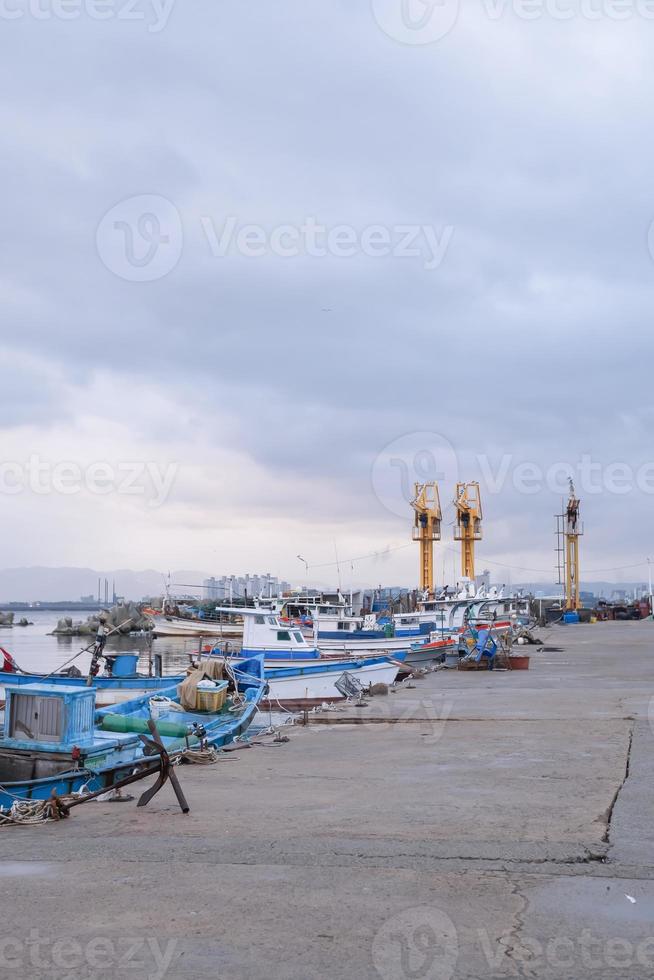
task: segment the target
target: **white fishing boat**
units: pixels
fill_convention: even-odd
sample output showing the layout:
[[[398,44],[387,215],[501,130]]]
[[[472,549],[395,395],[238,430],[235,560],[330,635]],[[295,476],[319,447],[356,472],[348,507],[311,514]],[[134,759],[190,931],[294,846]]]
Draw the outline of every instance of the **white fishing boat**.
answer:
[[[187,617],[162,613],[151,613],[150,618],[153,623],[153,636],[158,637],[183,637],[236,638],[243,635],[243,625],[236,622],[206,618]]]
[[[406,649],[397,653],[385,651],[363,655],[346,654],[342,656],[325,653],[309,643],[301,630],[284,623],[267,608],[239,609],[244,621],[243,645],[238,655],[232,655],[217,646],[210,655],[238,665],[244,659],[263,654],[267,680],[270,685],[270,703],[299,708],[315,706],[323,702],[343,699],[344,695],[336,685],[346,674],[364,687],[375,683],[392,684],[396,679],[406,654]],[[221,614],[229,611],[220,609]]]
[[[406,636],[402,637],[394,636],[392,625],[387,629],[379,624],[374,615],[358,616],[353,615],[349,607],[344,602],[337,604],[328,603],[316,606],[312,616],[313,643],[321,651],[337,652],[345,654],[368,651],[386,651],[391,652],[406,651],[410,643]]]
[[[347,676],[356,681],[364,688],[375,684],[392,685],[396,679],[401,664],[386,657],[372,657],[338,661],[323,660],[303,664],[297,663],[290,666],[266,668],[265,674],[269,687],[267,702],[271,707],[279,706],[292,709],[309,708],[344,699],[343,690],[339,690]]]
[[[264,608],[238,610],[244,621],[242,646],[236,655],[228,649],[228,644],[224,645],[225,649],[215,648],[212,655],[221,656],[226,655],[231,659],[246,658],[263,653],[266,667],[288,667],[303,663],[344,660],[350,662],[354,659],[364,660],[366,654],[373,656],[387,655],[401,662],[403,653],[408,649],[405,641],[402,651],[394,651],[389,648],[388,644],[380,650],[371,652],[367,650],[360,655],[347,651],[327,651],[310,642],[304,632],[300,628],[281,621],[279,616]]]
[[[441,617],[436,628],[450,629],[464,627],[468,621],[478,619],[488,619],[497,621],[528,622],[531,618],[529,597],[519,592],[505,596],[504,587],[494,586],[488,589],[480,588],[475,590],[471,583],[463,583],[453,592],[443,591],[434,597],[424,596],[417,604],[417,610],[415,614],[420,622],[430,621],[435,617]]]

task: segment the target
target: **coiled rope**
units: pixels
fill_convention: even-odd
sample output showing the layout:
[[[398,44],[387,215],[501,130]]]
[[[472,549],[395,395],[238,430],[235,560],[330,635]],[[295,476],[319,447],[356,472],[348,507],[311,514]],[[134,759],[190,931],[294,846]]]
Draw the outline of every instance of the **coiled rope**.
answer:
[[[45,800],[15,800],[9,811],[0,810],[0,827],[21,825],[23,826],[40,824],[60,820],[69,816],[66,804],[74,799],[75,795],[60,797],[55,797]]]

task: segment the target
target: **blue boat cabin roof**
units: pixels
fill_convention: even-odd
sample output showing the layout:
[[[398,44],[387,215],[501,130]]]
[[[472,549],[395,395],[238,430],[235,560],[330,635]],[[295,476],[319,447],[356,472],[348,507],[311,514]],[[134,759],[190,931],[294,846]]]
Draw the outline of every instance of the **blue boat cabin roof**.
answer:
[[[49,684],[46,682],[40,682],[31,684],[13,686],[8,683],[5,687],[5,692],[14,692],[22,694],[49,696],[78,695],[82,693],[91,692],[95,695],[95,691],[93,687],[84,688],[76,687],[71,685]]]

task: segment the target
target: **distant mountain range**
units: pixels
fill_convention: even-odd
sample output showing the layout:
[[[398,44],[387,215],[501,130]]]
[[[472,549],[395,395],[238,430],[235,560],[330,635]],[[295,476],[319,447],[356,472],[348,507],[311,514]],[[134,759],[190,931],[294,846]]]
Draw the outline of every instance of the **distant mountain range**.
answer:
[[[116,595],[137,601],[146,596],[158,596],[164,593],[168,574],[154,569],[139,570],[125,569],[100,570],[89,568],[64,567],[58,568],[38,566],[0,570],[0,603],[40,601],[77,601],[84,596],[98,596],[98,578],[100,582],[101,601],[104,601],[104,580],[108,579],[108,590],[110,599],[115,581]],[[171,591],[173,595],[194,594],[203,595],[202,582],[211,576],[209,572],[197,570],[170,570]],[[599,596],[610,597],[614,590],[624,590],[631,594],[635,587],[643,585],[642,581],[625,583],[603,582],[582,582],[581,589]],[[530,582],[513,585],[527,591],[549,595],[561,593],[561,586],[546,582]],[[334,588],[333,583],[311,582],[311,586],[325,589]],[[402,587],[396,585],[392,590],[399,592]]]
[[[104,601],[104,583],[107,578],[110,599],[115,584],[116,594],[136,601],[146,596],[163,595],[168,574],[152,569],[137,571],[126,569],[100,570],[89,568],[61,567],[30,567],[0,570],[0,602],[57,601],[77,601],[83,596],[98,596],[98,578],[100,582],[101,601]],[[170,583],[182,583],[201,586],[204,579],[209,577],[208,573],[196,570],[170,570]],[[172,589],[173,593],[193,592],[191,588],[183,589]],[[198,587],[197,595],[203,591]]]

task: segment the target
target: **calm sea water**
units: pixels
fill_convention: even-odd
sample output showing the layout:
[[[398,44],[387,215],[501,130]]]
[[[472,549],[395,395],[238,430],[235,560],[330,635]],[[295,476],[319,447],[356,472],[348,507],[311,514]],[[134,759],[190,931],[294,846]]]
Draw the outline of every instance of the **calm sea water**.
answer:
[[[76,611],[35,611],[15,613],[15,622],[25,615],[34,625],[23,627],[0,628],[0,645],[13,655],[19,667],[31,672],[48,672],[59,668],[74,657],[73,663],[84,673],[90,664],[90,653],[77,654],[92,641],[93,637],[72,637],[51,635],[59,619],[67,616],[76,621],[86,619],[87,614]],[[158,638],[153,641],[153,653],[162,655],[164,674],[182,673],[189,663],[189,655],[198,653],[199,640],[191,638]],[[139,670],[147,672],[147,645],[145,636],[135,635],[125,637],[109,637],[107,644],[107,650],[139,653]]]

